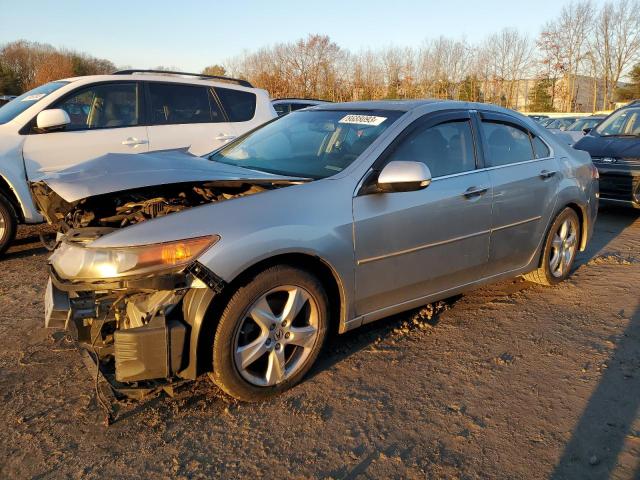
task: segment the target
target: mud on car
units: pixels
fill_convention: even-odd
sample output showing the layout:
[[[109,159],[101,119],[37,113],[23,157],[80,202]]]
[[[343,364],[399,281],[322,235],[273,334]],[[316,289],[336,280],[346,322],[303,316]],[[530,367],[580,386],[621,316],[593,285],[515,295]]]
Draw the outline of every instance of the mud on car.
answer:
[[[482,104],[424,100],[420,101],[326,104],[292,113],[255,130],[201,159],[176,150],[138,155],[109,155],[30,185],[40,211],[60,232],[49,262],[50,278],[46,295],[46,326],[74,329],[81,345],[93,352],[100,369],[115,389],[125,393],[194,378],[205,372],[229,395],[248,401],[265,399],[297,384],[311,368],[332,328],[342,333],[362,325],[487,283],[520,275],[545,285],[555,285],[569,276],[577,251],[585,248],[593,230],[598,200],[597,172],[588,155],[565,146],[535,122],[509,110]]]

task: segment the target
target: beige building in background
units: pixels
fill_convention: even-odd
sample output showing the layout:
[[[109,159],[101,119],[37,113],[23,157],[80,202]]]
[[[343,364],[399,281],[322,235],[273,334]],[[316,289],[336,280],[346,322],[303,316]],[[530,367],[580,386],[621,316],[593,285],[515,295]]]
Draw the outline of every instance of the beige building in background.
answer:
[[[556,80],[554,86],[549,89],[549,93],[552,97],[553,101],[554,110],[560,112],[570,112],[593,113],[602,110],[604,98],[604,93],[603,82],[593,77],[581,75],[571,78],[571,83],[568,76]],[[529,105],[531,102],[531,92],[533,92],[538,81],[537,79],[523,79],[518,82],[514,108],[523,111],[529,111]],[[573,88],[574,96],[572,105],[569,105],[569,90]]]

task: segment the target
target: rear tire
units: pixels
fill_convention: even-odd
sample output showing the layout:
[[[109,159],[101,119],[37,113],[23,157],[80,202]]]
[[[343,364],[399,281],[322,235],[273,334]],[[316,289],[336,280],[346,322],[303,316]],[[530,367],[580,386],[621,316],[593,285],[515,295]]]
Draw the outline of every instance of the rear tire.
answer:
[[[579,247],[581,230],[578,216],[574,210],[567,206],[555,219],[548,232],[546,237],[539,268],[522,276],[529,281],[548,286],[553,286],[563,281],[569,276]]]
[[[242,401],[261,401],[277,395],[299,383],[315,362],[324,344],[329,323],[328,297],[320,281],[307,271],[279,264],[259,273],[247,284],[239,288],[230,299],[219,320],[213,343],[213,371],[210,376],[214,383],[228,394]]]
[[[6,251],[15,238],[17,229],[17,216],[12,204],[1,192],[0,194],[0,256]]]

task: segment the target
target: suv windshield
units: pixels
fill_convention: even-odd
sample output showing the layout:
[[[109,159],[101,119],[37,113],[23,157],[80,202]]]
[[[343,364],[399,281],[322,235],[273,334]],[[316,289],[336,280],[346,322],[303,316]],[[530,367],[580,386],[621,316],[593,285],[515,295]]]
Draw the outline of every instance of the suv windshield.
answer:
[[[18,115],[37,102],[51,93],[70,82],[62,81],[56,81],[42,85],[23,94],[14,99],[0,108],[0,124],[4,124],[12,120]]]
[[[318,179],[328,177],[341,171],[347,167],[385,130],[401,116],[404,112],[385,110],[359,111],[314,110],[293,112],[254,131],[239,141],[212,154],[209,158],[214,161],[277,174]]]
[[[640,106],[636,107],[624,108],[613,113],[596,128],[596,132],[602,136],[640,136]]]

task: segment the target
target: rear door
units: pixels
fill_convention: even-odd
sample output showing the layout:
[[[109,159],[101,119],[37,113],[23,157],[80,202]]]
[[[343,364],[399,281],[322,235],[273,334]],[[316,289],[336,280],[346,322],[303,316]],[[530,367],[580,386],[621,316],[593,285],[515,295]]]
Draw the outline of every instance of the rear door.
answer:
[[[488,274],[497,274],[521,268],[529,263],[544,235],[555,207],[559,180],[558,165],[549,146],[515,118],[510,116],[491,112],[480,112],[478,119],[480,126],[485,163],[493,188],[493,207]]]
[[[472,282],[484,276],[488,253],[491,219],[491,190],[488,173],[478,168],[475,139],[476,133],[468,111],[430,113],[408,127],[374,166],[376,170],[393,160],[422,161],[430,168],[433,178],[431,184],[423,190],[405,192],[358,194],[353,200],[354,229],[356,257],[356,309],[359,316],[390,306],[414,300]]]
[[[71,122],[63,131],[40,133],[33,129],[27,133],[23,149],[26,170],[29,179],[34,179],[45,173],[55,171],[110,153],[140,153],[148,151],[148,137],[143,115],[141,84],[135,81],[102,83],[84,87],[69,93],[49,107],[63,109],[68,113]]]
[[[146,82],[146,89],[148,102],[149,130],[150,150],[160,150],[185,148],[195,155],[203,155],[216,149],[235,138],[237,134],[233,125],[226,117],[212,88],[207,86],[164,82]]]

